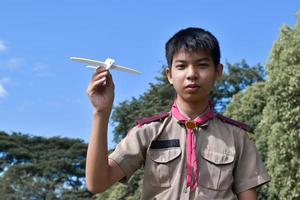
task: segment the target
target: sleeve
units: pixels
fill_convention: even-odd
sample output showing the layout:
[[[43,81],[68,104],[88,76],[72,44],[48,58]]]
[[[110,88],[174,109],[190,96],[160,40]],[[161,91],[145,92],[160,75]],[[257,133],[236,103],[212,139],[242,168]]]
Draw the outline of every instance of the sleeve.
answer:
[[[147,150],[149,144],[150,139],[146,137],[146,130],[142,128],[135,127],[131,130],[130,130],[126,137],[117,145],[115,150],[109,155],[109,159],[113,160],[118,164],[125,174],[125,180],[123,179],[120,181],[124,182],[124,181],[128,180],[131,175],[138,169],[140,168],[145,159],[146,150]]]
[[[236,167],[234,171],[234,183],[233,188],[235,193],[239,193],[264,184],[270,181],[271,179],[266,170],[263,162],[259,155],[254,142],[250,140],[246,132],[242,132],[239,145],[239,154],[237,158],[237,162]]]

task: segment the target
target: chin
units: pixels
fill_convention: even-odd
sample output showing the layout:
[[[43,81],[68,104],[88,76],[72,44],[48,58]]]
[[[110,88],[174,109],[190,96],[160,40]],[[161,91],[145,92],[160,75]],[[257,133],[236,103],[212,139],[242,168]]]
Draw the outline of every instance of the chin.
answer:
[[[209,98],[208,97],[198,96],[192,95],[188,95],[184,97],[183,96],[183,100],[189,103],[194,103],[192,104],[196,103],[200,103],[208,101]]]

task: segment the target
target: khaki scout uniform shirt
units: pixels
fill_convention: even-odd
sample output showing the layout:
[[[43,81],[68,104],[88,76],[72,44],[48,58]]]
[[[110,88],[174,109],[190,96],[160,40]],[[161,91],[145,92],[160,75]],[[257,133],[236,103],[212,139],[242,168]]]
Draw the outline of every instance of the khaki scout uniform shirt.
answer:
[[[199,172],[198,188],[194,191],[186,187],[186,128],[178,123],[178,120],[170,115],[161,121],[145,124],[141,127],[137,126],[130,130],[126,137],[118,144],[115,150],[109,157],[117,162],[128,178],[138,169],[144,164],[144,177],[142,199],[163,199],[179,200],[204,199],[210,200],[219,199],[237,199],[236,194],[267,182],[271,179],[265,169],[254,144],[248,137],[247,132],[236,126],[226,123],[215,117],[197,130],[196,136],[197,148],[198,174]]]

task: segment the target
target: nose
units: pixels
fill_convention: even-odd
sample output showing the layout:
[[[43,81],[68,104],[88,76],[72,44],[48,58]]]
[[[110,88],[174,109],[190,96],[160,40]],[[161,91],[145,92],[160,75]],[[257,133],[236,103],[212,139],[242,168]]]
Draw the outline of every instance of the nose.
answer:
[[[191,80],[198,79],[198,75],[197,70],[194,66],[190,65],[189,67],[188,65],[187,75],[187,79]]]

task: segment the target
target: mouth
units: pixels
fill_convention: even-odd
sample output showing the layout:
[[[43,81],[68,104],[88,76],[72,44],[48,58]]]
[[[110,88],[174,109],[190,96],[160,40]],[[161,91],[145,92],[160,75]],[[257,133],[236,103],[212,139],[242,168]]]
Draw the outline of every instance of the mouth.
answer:
[[[198,90],[200,87],[198,84],[187,84],[189,85],[185,86],[185,89],[190,92],[194,92]]]
[[[193,89],[194,88],[199,88],[201,87],[197,84],[189,84],[184,88],[189,88]]]

